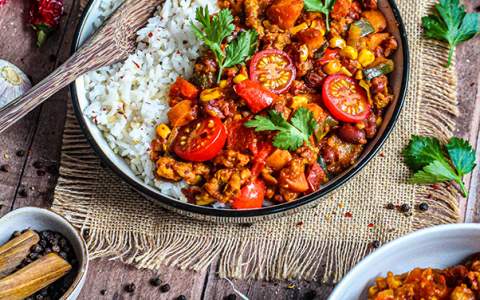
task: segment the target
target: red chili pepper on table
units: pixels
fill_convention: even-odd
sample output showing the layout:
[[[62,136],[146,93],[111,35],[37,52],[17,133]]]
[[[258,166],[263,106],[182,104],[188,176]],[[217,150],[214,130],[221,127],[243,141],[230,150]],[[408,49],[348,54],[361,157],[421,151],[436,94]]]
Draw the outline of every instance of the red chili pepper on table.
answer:
[[[32,3],[29,14],[29,21],[31,25],[36,32],[37,36],[37,46],[41,47],[44,43],[49,34],[59,25],[60,19],[63,13],[64,5],[63,0],[32,0]]]
[[[0,6],[4,5],[5,3],[6,5],[6,1],[8,0],[0,0]]]

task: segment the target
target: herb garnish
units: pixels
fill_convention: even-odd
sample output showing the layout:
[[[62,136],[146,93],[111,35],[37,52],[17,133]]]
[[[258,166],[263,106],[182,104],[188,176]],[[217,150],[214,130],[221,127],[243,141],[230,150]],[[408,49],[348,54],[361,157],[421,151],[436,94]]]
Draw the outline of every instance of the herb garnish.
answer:
[[[451,138],[446,145],[441,145],[438,139],[432,137],[412,136],[409,145],[404,149],[403,154],[406,164],[415,172],[410,182],[421,184],[430,184],[444,182],[453,180],[458,183],[464,196],[467,197],[468,193],[462,179],[464,175],[470,173],[476,165],[475,160],[475,153],[468,141],[455,137]]]
[[[254,119],[249,121],[244,124],[246,127],[255,128],[255,131],[279,131],[273,140],[273,145],[278,148],[288,150],[295,150],[302,146],[305,142],[310,145],[309,138],[314,132],[317,124],[313,116],[312,112],[305,108],[299,108],[295,113],[289,122],[283,118],[283,116],[278,112],[274,110],[270,110],[267,116],[256,115]]]
[[[224,68],[228,68],[244,62],[247,58],[254,54],[257,46],[257,39],[258,33],[254,30],[249,30],[240,32],[236,39],[231,42],[227,45],[225,51],[222,47],[222,43],[224,39],[232,35],[235,28],[233,21],[233,17],[229,9],[222,9],[210,19],[210,14],[207,6],[205,7],[200,7],[196,9],[196,20],[203,26],[202,30],[191,22],[194,33],[199,40],[203,41],[208,48],[212,51],[215,56],[219,69],[217,79],[217,83],[220,81]]]
[[[452,57],[456,46],[460,43],[468,40],[474,37],[480,31],[479,22],[480,13],[466,13],[464,5],[460,5],[458,0],[440,0],[438,4],[435,5],[436,14],[429,15],[422,18],[422,22],[425,32],[425,36],[429,38],[448,42],[450,47],[447,66],[446,67],[450,66]]]
[[[330,30],[329,23],[329,14],[332,9],[334,4],[336,0],[304,0],[304,6],[306,11],[309,11],[320,12],[324,14],[326,18],[326,28],[328,32]]]

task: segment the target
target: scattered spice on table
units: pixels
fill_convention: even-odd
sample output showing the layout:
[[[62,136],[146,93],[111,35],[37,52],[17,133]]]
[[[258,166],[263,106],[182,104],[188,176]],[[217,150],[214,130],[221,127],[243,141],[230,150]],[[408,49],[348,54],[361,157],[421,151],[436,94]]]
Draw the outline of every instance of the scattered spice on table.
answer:
[[[427,203],[423,202],[424,203],[420,203],[418,206],[418,210],[422,211],[423,212],[427,211],[429,209],[429,205]]]
[[[353,216],[351,212],[347,211],[348,212],[345,212],[344,216],[347,218],[352,218],[352,216]]]
[[[0,171],[5,172],[5,173],[9,172],[10,169],[9,166],[10,165],[4,164],[0,166]]]
[[[237,298],[235,294],[229,294],[226,298],[225,296],[225,300],[236,300],[236,298]]]
[[[88,239],[90,235],[90,231],[89,229],[85,229],[84,231],[83,229],[82,235],[84,239]]]
[[[6,1],[8,0],[0,0],[0,6],[4,5],[5,3],[6,5]]]
[[[373,228],[375,225],[372,223],[370,223],[366,226],[368,226],[368,228]]]
[[[20,187],[18,193],[19,196],[22,197],[27,197],[28,195],[28,193],[25,187]]]
[[[106,289],[102,289],[101,291],[100,289],[100,293],[103,297],[104,296],[107,294],[107,290]]]
[[[177,297],[176,300],[187,300],[187,297],[183,295],[181,295]]]
[[[128,293],[133,294],[135,292],[136,288],[135,284],[134,283],[130,283],[126,285],[125,284],[124,290]]]
[[[44,44],[47,38],[58,26],[64,9],[64,5],[63,0],[32,0],[32,4],[30,8],[29,15],[29,20],[30,24],[36,32],[37,39],[36,42],[37,46],[40,47]]]
[[[380,241],[376,240],[375,240],[373,241],[372,241],[370,245],[371,245],[371,247],[375,249],[380,247]]]
[[[299,221],[296,225],[297,227],[301,227],[305,224],[304,223],[303,221]]]
[[[404,213],[409,212],[411,209],[410,205],[406,203],[404,205],[403,203],[400,207],[400,211]]]
[[[395,205],[394,204],[390,202],[391,203],[388,203],[385,207],[386,209],[391,210],[395,209]]]
[[[162,283],[162,281],[158,276],[150,279],[150,284],[153,286],[157,287],[161,285]]]
[[[25,155],[25,151],[23,150],[18,150],[16,153],[17,156],[19,157],[23,157]]]
[[[170,286],[169,284],[165,284],[160,287],[160,291],[163,293],[165,293],[169,292],[171,287]]]

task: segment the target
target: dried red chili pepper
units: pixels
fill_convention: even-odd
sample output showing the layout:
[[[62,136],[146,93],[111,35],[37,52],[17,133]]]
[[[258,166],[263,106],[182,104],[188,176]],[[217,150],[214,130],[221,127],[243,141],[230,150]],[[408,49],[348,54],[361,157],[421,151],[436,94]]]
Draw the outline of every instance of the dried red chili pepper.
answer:
[[[63,13],[64,5],[63,0],[32,0],[32,3],[29,14],[29,21],[31,25],[37,34],[37,43],[36,41],[38,47],[42,46],[49,34],[59,25],[60,19]]]
[[[5,3],[6,5],[6,1],[8,0],[0,0],[0,6],[4,5]]]

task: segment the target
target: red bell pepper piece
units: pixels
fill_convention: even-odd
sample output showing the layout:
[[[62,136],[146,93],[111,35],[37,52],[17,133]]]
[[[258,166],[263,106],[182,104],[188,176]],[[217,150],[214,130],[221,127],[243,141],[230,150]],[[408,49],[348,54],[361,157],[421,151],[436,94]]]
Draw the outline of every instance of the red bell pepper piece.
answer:
[[[278,96],[260,84],[260,83],[247,79],[235,85],[234,89],[237,94],[244,99],[250,109],[253,113],[257,113],[270,106],[274,102],[277,97]]]

